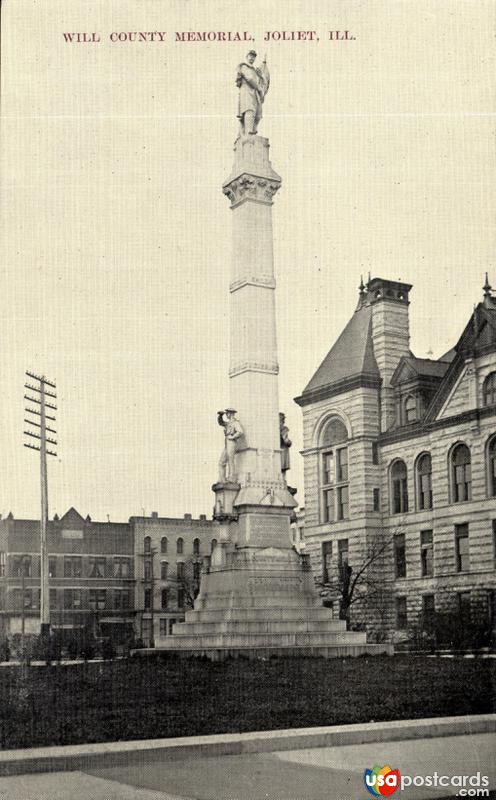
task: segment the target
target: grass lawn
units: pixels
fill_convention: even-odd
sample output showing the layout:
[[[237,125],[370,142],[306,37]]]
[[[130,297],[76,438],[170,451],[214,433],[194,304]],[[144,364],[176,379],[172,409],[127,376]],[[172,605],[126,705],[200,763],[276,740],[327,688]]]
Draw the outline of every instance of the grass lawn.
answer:
[[[436,716],[490,713],[496,710],[496,659],[442,659],[405,656],[385,657],[381,656],[340,659],[287,658],[253,661],[239,659],[213,663],[202,659],[179,659],[167,656],[84,664],[28,667],[24,674],[20,667],[2,668],[0,672],[0,745],[2,749],[132,739],[170,737],[327,725]]]

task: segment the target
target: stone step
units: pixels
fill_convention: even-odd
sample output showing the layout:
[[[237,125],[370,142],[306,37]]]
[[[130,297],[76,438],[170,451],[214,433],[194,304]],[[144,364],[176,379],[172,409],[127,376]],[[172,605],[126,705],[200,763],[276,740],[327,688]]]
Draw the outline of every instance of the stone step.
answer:
[[[272,608],[260,608],[228,607],[213,609],[196,609],[185,612],[185,622],[244,621],[279,621],[332,620],[345,630],[345,621],[333,618],[331,611],[320,604],[317,606],[286,605]]]
[[[253,633],[227,634],[183,635],[174,633],[169,637],[160,638],[157,642],[162,649],[175,649],[200,647],[204,649],[215,649],[219,647],[235,648],[240,647],[281,647],[304,646],[308,647],[362,644],[366,644],[366,634],[362,632],[345,632],[305,633],[271,633],[257,634]]]
[[[304,608],[322,608],[318,598],[303,594],[299,596],[293,592],[285,594],[279,593],[273,593],[269,595],[264,593],[256,594],[228,594],[230,593],[216,595],[211,593],[204,597],[200,595],[195,601],[195,609],[199,610],[206,609],[224,609],[235,603],[237,607],[250,608],[260,608],[265,609],[286,607],[290,603],[294,603]]]
[[[172,653],[184,657],[205,657],[213,661],[220,661],[230,658],[241,657],[251,659],[255,659],[275,657],[304,657],[333,658],[354,657],[362,655],[377,655],[382,654],[393,655],[393,646],[389,644],[354,644],[311,646],[298,646],[280,647],[276,645],[267,647],[233,647],[229,645],[215,648],[204,647],[197,642],[194,646],[186,647],[163,646],[167,638],[156,639],[156,648],[136,652],[145,657],[149,655],[154,656],[161,651]],[[174,642],[173,635],[169,641]]]
[[[176,623],[173,630],[174,635],[191,635],[195,636],[211,634],[228,634],[241,635],[245,633],[265,634],[296,633],[345,633],[345,624],[342,620],[325,619],[327,620],[300,619],[296,620],[258,620],[254,621],[238,620],[215,621],[207,622],[192,619],[182,623]]]

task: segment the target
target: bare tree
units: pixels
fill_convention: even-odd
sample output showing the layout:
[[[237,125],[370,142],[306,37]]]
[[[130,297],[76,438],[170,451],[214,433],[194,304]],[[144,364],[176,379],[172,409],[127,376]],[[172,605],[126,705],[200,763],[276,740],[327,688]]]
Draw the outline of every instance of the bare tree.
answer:
[[[177,593],[183,592],[184,606],[187,610],[193,608],[194,602],[199,593],[201,568],[202,562],[200,558],[193,557],[181,563],[181,568],[177,569],[175,577],[170,580],[170,586],[174,587]]]
[[[381,567],[385,558],[390,554],[393,546],[394,538],[399,531],[395,529],[394,533],[378,535],[367,547],[359,561],[353,565],[349,563],[335,564],[335,569],[331,570],[328,581],[320,582],[321,595],[326,601],[339,601],[339,617],[349,623],[353,606],[369,609],[373,608],[381,617],[385,615],[387,600],[384,571]]]

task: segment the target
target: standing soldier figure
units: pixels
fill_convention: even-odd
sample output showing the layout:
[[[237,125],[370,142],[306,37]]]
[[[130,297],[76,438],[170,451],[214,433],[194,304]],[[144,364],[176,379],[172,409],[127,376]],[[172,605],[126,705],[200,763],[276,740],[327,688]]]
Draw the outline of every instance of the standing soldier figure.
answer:
[[[240,63],[237,69],[236,84],[239,89],[239,104],[238,117],[240,121],[240,132],[242,136],[253,135],[257,134],[257,128],[262,116],[262,105],[270,84],[270,75],[265,60],[260,68],[255,67],[254,64],[257,54],[252,50],[246,55],[247,61]]]
[[[225,444],[219,462],[219,482],[223,483],[227,481],[236,482],[235,463],[236,442],[242,437],[244,432],[240,422],[235,418],[236,410],[226,407],[225,412],[218,410],[217,417],[218,424],[224,428]]]

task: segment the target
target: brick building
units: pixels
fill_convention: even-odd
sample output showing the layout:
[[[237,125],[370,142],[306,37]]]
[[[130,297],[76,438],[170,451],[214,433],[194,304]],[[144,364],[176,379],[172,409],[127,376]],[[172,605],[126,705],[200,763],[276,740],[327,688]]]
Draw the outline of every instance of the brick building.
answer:
[[[111,637],[115,643],[123,642],[132,635],[134,620],[134,539],[132,527],[128,523],[92,522],[89,516],[85,519],[72,507],[63,517],[47,522],[47,542],[49,557],[49,575],[50,615],[52,629],[62,631],[68,636],[90,624],[103,636]],[[40,523],[35,520],[14,519],[10,513],[7,518],[0,521],[0,622],[2,634],[12,636],[21,633],[23,626],[26,634],[38,634],[40,625]]]
[[[409,349],[409,284],[376,278],[360,288],[358,305],[348,324],[296,402],[302,407],[304,431],[305,509],[305,539],[307,552],[330,600],[342,607],[345,589],[363,569],[349,612],[351,624],[365,624],[371,636],[392,638],[399,641],[412,636],[412,629],[428,632],[441,617],[462,631],[494,630],[496,571],[496,304],[486,280],[483,300],[478,304],[454,348],[437,360],[416,358]]]
[[[136,626],[137,634],[146,646],[158,644],[160,639],[171,634],[174,623],[184,621],[185,610],[190,607],[198,589],[203,558],[210,555],[217,541],[219,527],[218,523],[207,520],[204,514],[197,520],[186,513],[182,519],[160,517],[154,511],[150,517],[130,517],[130,524],[134,531],[136,572],[135,605],[137,612]]]
[[[210,554],[215,545],[218,526],[203,515],[197,520],[186,514],[180,519],[159,517],[155,511],[150,517],[131,517],[127,523],[94,522],[71,507],[64,516],[48,522],[47,533],[49,560],[50,621],[52,631],[62,632],[66,641],[88,626],[99,635],[110,638],[116,646],[139,637],[148,645],[171,632],[174,622],[182,621],[198,585],[203,557]],[[0,638],[19,636],[24,628],[25,635],[38,635],[40,628],[40,524],[38,520],[15,519],[10,513],[6,519],[0,519]]]

